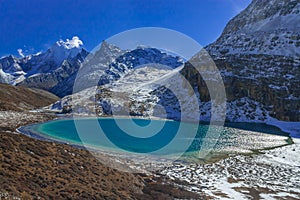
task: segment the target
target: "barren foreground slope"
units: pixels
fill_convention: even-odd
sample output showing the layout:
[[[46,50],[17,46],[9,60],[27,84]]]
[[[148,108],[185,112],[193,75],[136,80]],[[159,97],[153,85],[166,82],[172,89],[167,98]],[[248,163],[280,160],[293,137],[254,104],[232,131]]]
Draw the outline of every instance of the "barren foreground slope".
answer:
[[[69,145],[37,140],[17,133],[15,130],[18,126],[42,121],[51,120],[52,116],[35,113],[35,114],[23,112],[4,111],[0,111],[0,194],[8,198],[19,197],[26,199],[35,199],[39,197],[43,199],[169,199],[180,198],[197,199],[201,196],[176,187],[171,183],[161,177],[155,177],[151,175],[135,174],[120,172],[101,163],[86,150],[73,147]],[[102,159],[106,159],[104,155]]]

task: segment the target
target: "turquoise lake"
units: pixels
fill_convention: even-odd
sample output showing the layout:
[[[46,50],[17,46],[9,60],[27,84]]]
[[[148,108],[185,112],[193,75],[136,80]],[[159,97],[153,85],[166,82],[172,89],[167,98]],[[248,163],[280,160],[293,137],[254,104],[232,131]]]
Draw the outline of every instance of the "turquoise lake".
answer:
[[[287,134],[275,127],[262,124],[238,123],[225,124],[230,127],[224,127],[212,126],[210,132],[208,132],[208,125],[202,124],[185,123],[176,121],[154,120],[126,118],[118,118],[117,121],[113,118],[84,118],[75,120],[71,119],[56,120],[40,124],[26,126],[19,129],[22,133],[41,139],[54,140],[82,146],[89,146],[95,148],[101,148],[118,150],[135,153],[171,154],[195,152],[209,148],[213,148],[217,151],[221,150],[228,151],[242,151],[253,149],[259,149],[282,145],[286,143]]]

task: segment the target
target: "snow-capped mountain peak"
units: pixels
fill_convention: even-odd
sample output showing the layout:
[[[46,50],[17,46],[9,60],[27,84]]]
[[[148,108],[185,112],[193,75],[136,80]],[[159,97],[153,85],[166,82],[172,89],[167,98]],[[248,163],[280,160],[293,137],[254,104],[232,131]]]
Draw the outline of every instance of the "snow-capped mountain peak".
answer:
[[[44,55],[40,55],[42,56],[47,59],[47,58],[51,58],[57,65],[61,64],[63,61],[63,60],[74,57],[79,53],[80,53],[82,49],[83,43],[77,36],[73,36],[71,40],[67,39],[65,40],[67,41],[60,40],[55,43]]]
[[[88,53],[87,51],[83,49],[83,42],[75,35],[72,39],[60,40],[54,43],[46,52],[42,52],[35,54],[26,56],[22,58],[18,58],[13,56],[8,56],[0,59],[0,83],[9,83],[13,85],[24,85],[24,86],[40,88],[49,90],[63,81],[74,74],[78,69],[81,63]]]

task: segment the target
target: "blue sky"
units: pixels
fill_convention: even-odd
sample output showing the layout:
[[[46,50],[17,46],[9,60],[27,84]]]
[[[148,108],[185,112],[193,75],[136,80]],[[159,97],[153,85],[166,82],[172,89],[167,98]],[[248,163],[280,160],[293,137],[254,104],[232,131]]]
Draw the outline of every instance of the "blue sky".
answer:
[[[135,28],[144,27],[162,27],[172,29],[183,33],[189,36],[204,46],[214,41],[221,33],[227,22],[250,3],[251,0],[146,0],[101,0],[97,1],[93,0],[0,0],[0,56],[11,54],[18,55],[17,49],[21,48],[25,54],[34,53],[45,50],[51,46],[56,40],[70,38],[77,35],[84,43],[86,49],[91,50],[103,40],[108,38],[120,32]]]

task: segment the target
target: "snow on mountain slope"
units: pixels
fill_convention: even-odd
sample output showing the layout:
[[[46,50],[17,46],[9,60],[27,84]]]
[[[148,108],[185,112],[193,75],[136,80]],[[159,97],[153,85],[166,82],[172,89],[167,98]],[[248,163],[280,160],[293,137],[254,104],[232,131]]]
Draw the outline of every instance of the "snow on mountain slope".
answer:
[[[0,58],[0,83],[7,83],[14,84],[14,80],[25,74],[27,74],[23,71],[22,67],[24,63],[23,64],[23,60],[21,60],[11,55],[9,56]]]
[[[72,108],[73,113],[81,114],[92,114],[95,108],[98,109],[98,115],[101,115],[112,111],[105,110],[105,105],[108,101],[117,111],[117,107],[123,108],[122,107],[126,108],[125,104],[129,102],[130,96],[134,94],[138,88],[137,85],[137,81],[141,85],[146,84],[150,81],[152,81],[158,77],[164,76],[165,74],[170,73],[171,69],[166,67],[148,66],[144,66],[131,71],[118,80],[109,84],[97,87],[91,87],[83,90],[79,92],[63,98],[48,108],[54,111],[65,112]],[[144,91],[146,95],[150,96],[148,93],[152,90],[148,86],[147,91]],[[141,98],[140,93],[138,98]],[[99,113],[100,109],[102,113]]]
[[[55,70],[60,67],[64,60],[70,60],[75,57],[79,54],[81,53],[82,49],[83,42],[76,36],[74,36],[71,40],[67,39],[65,40],[67,41],[60,40],[58,41],[50,48],[44,53],[43,53],[33,56],[28,60],[26,65],[24,66],[24,70],[25,70],[27,74],[25,75],[28,77],[32,75],[34,75],[38,73],[49,73]]]
[[[270,55],[295,56],[299,57],[300,53],[299,49],[300,45],[300,16],[300,2],[296,0],[269,0],[271,1],[254,0],[247,8],[238,15],[229,21],[222,34],[217,41],[207,47],[208,52],[220,57],[230,54],[265,54]]]
[[[172,68],[164,65],[158,64],[146,64],[131,70],[126,74],[118,80],[113,82],[105,87],[114,91],[128,91],[136,89],[139,87],[142,87],[142,85],[147,84],[151,81],[154,81],[163,76],[171,72]],[[137,88],[137,82],[139,86]]]
[[[60,96],[64,96],[65,93],[59,89],[55,89],[60,83],[65,81],[68,77],[73,75],[77,70],[79,68],[80,64],[88,54],[82,47],[83,43],[79,38],[75,36],[71,40],[67,39],[66,41],[61,40],[57,42],[50,48],[45,52],[32,55],[26,56],[22,58],[18,58],[11,56],[4,57],[0,59],[0,83],[8,83],[14,85],[20,85],[29,87],[33,87],[43,89],[53,92]],[[67,90],[67,94],[70,94],[71,90]]]
[[[60,97],[67,95],[72,93],[72,89],[77,72],[88,53],[86,50],[82,49],[75,57],[69,58],[65,60],[58,66],[52,63],[46,65],[49,71],[45,71],[44,65],[41,69],[44,71],[41,73],[37,73],[25,78],[25,79],[17,84],[22,86],[39,88],[47,90],[55,94]]]
[[[78,72],[76,81],[78,84],[77,92],[72,95],[66,97],[49,108],[54,110],[65,111],[71,107],[74,112],[83,114],[92,113],[93,109],[95,109],[95,101],[101,103],[96,103],[98,107],[96,109],[99,114],[107,114],[111,112],[111,110],[107,110],[108,102],[113,102],[113,106],[126,108],[125,102],[128,103],[128,98],[136,98],[137,96],[133,97],[129,97],[136,92],[138,86],[151,82],[169,73],[175,68],[183,64],[183,59],[178,57],[169,55],[153,48],[138,48],[131,51],[127,50],[121,50],[116,47],[105,42],[103,42],[98,51],[88,57],[86,61]],[[95,91],[97,85],[101,86]]]
[[[122,50],[115,46],[103,41],[99,49],[95,53],[90,55],[83,64],[78,73],[76,82],[81,83],[75,86],[76,92],[86,88],[98,85],[103,85],[111,83],[119,79],[127,74],[131,70],[144,65],[151,64],[158,64],[168,66],[171,68],[175,68],[183,64],[183,59],[175,56],[169,55],[157,49],[153,48],[138,48],[131,50]]]

